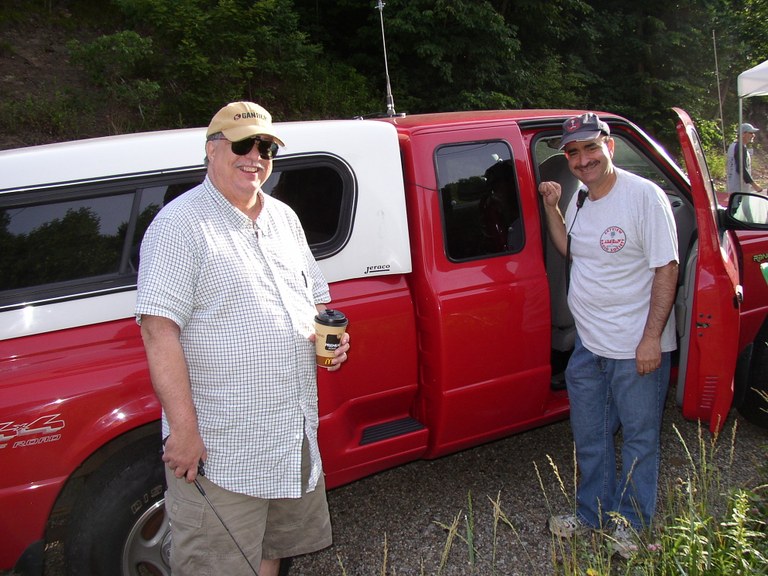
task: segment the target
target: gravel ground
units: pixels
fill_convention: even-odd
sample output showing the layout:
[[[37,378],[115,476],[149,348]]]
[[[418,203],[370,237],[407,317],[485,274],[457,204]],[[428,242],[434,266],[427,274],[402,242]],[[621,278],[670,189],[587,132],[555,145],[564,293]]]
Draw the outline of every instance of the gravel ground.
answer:
[[[475,569],[469,568],[468,546],[456,538],[450,551],[448,565],[439,573],[444,576],[476,574],[523,575],[528,576],[553,574],[552,542],[544,524],[550,512],[566,512],[573,509],[573,446],[569,423],[565,421],[433,461],[418,461],[328,492],[334,530],[334,545],[330,549],[294,560],[291,576],[433,575],[437,575],[449,532],[440,526],[450,526],[457,516],[461,522],[459,534],[466,535],[465,520],[471,495],[476,550]],[[714,459],[724,481],[731,485],[754,487],[768,479],[759,477],[759,465],[764,464],[768,441],[768,431],[755,427],[733,414],[717,444]],[[665,414],[660,502],[664,501],[666,486],[690,475],[690,468],[683,444],[675,431],[676,427],[697,464],[699,449],[699,428],[697,423],[683,420],[679,409],[670,402]],[[514,528],[500,522],[493,547],[493,512],[495,500]],[[731,438],[734,420],[737,424],[733,464],[731,465]],[[549,459],[558,469],[565,486],[564,495]]]
[[[549,513],[572,510],[573,486],[573,446],[569,423],[564,421],[436,460],[414,462],[330,491],[328,495],[334,529],[334,545],[325,551],[295,559],[290,576],[435,576],[476,575],[533,576],[553,574],[552,542],[544,526]],[[768,480],[758,469],[766,460],[768,431],[755,427],[733,414],[719,440],[713,458],[725,484],[752,488]],[[699,450],[699,425],[685,420],[671,399],[665,414],[660,502],[664,501],[666,487],[691,474],[684,446],[674,430],[676,426],[697,463]],[[449,533],[447,529],[458,517],[462,536],[466,535],[466,517],[473,519],[476,554],[474,568],[469,565],[468,546],[457,537],[451,546],[446,566],[439,572]],[[47,564],[46,576],[63,576],[58,545],[52,545]],[[499,521],[494,547],[493,513],[496,500],[512,527]],[[731,438],[734,422],[737,426],[733,461],[731,465]],[[565,487],[564,495],[550,461],[557,467]],[[473,510],[469,515],[469,499]]]

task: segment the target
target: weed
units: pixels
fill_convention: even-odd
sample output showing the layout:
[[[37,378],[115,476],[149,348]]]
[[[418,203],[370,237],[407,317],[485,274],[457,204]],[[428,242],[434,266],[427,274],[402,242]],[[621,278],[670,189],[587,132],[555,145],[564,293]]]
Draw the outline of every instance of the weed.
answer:
[[[613,536],[605,530],[597,530],[565,540],[551,535],[549,575],[558,576],[701,576],[768,575],[768,540],[765,536],[768,526],[768,483],[752,489],[731,488],[730,467],[734,464],[737,426],[734,422],[727,445],[723,446],[721,436],[712,436],[699,424],[695,444],[690,447],[677,428],[673,428],[680,442],[685,464],[681,475],[666,488],[666,497],[659,512],[656,530],[633,534],[641,545],[634,556],[625,560],[614,554]],[[460,573],[495,576],[508,573],[508,567],[497,566],[498,548],[505,545],[505,532],[523,549],[521,560],[514,568],[519,573],[538,574],[540,570],[508,513],[503,510],[500,492],[489,500],[491,508],[490,550],[486,552],[479,546],[475,507],[470,491],[468,495],[467,512],[459,511],[450,524],[434,522],[447,532],[438,565],[431,573],[422,558],[420,575],[441,576],[458,567],[450,565],[457,557],[451,550],[466,545],[467,565]],[[572,481],[565,481],[555,461],[547,456],[558,489],[569,504],[575,508],[572,492],[566,485],[576,486],[577,478],[575,467]],[[551,513],[550,495],[538,466],[533,463],[547,507]],[[386,538],[381,576],[388,575]],[[761,471],[764,475],[768,469],[767,465]]]

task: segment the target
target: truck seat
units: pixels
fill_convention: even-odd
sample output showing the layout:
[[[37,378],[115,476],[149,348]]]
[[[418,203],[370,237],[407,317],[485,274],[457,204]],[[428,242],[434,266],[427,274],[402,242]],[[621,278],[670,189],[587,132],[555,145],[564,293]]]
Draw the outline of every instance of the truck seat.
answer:
[[[566,284],[565,279],[566,273],[565,258],[557,250],[547,234],[545,263],[548,276],[551,302],[552,328],[552,349],[562,352],[570,351],[573,347],[575,342],[575,323],[567,304]],[[559,153],[544,160],[539,167],[540,181],[554,181],[560,184],[562,192],[559,204],[560,209],[564,215],[572,196],[578,191],[581,183],[570,171],[565,154]]]

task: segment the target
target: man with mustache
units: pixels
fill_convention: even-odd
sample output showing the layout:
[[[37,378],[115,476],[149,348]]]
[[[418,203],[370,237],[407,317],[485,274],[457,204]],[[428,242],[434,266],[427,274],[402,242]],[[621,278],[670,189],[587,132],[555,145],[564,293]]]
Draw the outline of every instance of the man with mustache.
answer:
[[[638,549],[638,536],[651,526],[657,499],[661,419],[668,387],[671,353],[676,347],[674,317],[669,315],[674,301],[678,275],[677,229],[667,197],[657,185],[613,165],[615,143],[608,125],[592,112],[565,120],[561,148],[565,152],[571,172],[583,183],[586,194],[574,195],[563,218],[558,206],[561,190],[556,182],[542,182],[538,188],[543,200],[549,234],[558,250],[571,259],[568,303],[575,320],[577,332],[576,345],[565,371],[579,475],[576,513],[550,517],[548,527],[555,536],[568,537],[591,530],[605,530],[615,551],[629,559]],[[618,429],[622,429],[621,472],[617,477],[614,444]]]

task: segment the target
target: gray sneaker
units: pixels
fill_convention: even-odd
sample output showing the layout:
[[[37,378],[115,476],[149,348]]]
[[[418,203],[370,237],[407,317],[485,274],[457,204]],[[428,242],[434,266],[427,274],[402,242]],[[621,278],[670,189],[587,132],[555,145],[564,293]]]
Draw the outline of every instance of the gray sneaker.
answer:
[[[631,526],[623,522],[618,522],[609,534],[610,545],[613,552],[618,554],[627,561],[632,558],[639,552],[639,538]]]
[[[557,515],[549,517],[547,524],[549,531],[554,535],[563,538],[571,538],[576,535],[584,534],[592,530],[589,526],[583,523],[577,515],[573,514]]]

